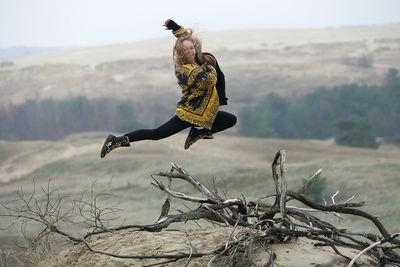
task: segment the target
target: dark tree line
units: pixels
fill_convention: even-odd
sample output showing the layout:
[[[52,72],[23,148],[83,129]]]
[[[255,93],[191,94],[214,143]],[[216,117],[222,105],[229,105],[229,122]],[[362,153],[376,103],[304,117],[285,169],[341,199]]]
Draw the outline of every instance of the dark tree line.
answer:
[[[386,74],[384,85],[377,86],[364,86],[353,84],[330,88],[323,87],[292,102],[285,99],[276,94],[270,94],[256,105],[246,107],[241,111],[239,133],[246,136],[312,139],[322,139],[335,137],[338,144],[366,147],[377,147],[375,136],[383,137],[389,141],[400,143],[400,78],[396,69],[390,69]],[[133,107],[131,103],[118,100],[102,99],[89,100],[82,97],[62,101],[54,100],[31,100],[19,106],[0,107],[0,140],[55,140],[73,133],[88,131],[113,131],[124,132],[144,126],[136,120]]]
[[[30,100],[21,105],[0,108],[0,139],[7,140],[55,140],[66,136],[72,133],[76,133],[88,131],[118,131],[122,132],[143,126],[135,118],[133,108],[129,102],[122,102],[117,100],[103,99],[89,100],[83,97],[80,97],[69,100],[60,101],[51,99],[38,101],[34,100]]]
[[[396,69],[390,69],[386,74],[384,84],[380,86],[364,86],[353,84],[330,88],[323,87],[292,102],[285,99],[276,94],[271,94],[256,105],[247,107],[242,110],[240,116],[241,120],[240,133],[247,136],[260,137],[303,138],[310,138],[323,139],[333,137],[340,137],[342,141],[348,138],[365,138],[369,140],[351,144],[355,146],[368,147],[377,147],[374,136],[383,137],[390,141],[400,143],[400,78]]]

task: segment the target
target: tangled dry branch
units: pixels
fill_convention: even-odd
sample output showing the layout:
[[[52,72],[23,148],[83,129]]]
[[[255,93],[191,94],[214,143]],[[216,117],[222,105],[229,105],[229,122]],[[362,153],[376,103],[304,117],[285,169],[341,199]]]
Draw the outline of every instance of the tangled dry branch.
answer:
[[[286,242],[290,239],[304,237],[319,241],[316,246],[324,246],[331,247],[333,251],[347,260],[350,266],[355,265],[358,257],[365,253],[374,257],[379,264],[392,263],[400,264],[400,257],[396,252],[399,248],[400,242],[397,238],[400,233],[390,234],[378,218],[357,208],[364,206],[364,202],[351,202],[352,198],[341,204],[336,204],[332,196],[332,205],[322,205],[314,202],[303,194],[321,173],[321,169],[311,176],[307,183],[296,191],[288,190],[286,175],[285,150],[280,150],[276,155],[272,164],[272,177],[275,185],[274,204],[270,205],[259,200],[246,203],[245,199],[236,198],[226,199],[222,197],[216,192],[207,188],[177,164],[173,163],[169,172],[160,172],[153,174],[151,184],[166,194],[167,198],[163,206],[160,217],[156,223],[147,225],[123,225],[112,228],[106,226],[104,214],[112,213],[112,209],[99,208],[96,200],[102,194],[95,194],[91,190],[91,201],[82,199],[74,202],[73,208],[61,214],[61,197],[52,198],[52,193],[49,188],[43,190],[46,196],[44,200],[40,202],[32,195],[25,197],[23,193],[19,193],[19,199],[24,204],[19,208],[11,208],[7,204],[2,206],[11,213],[1,215],[16,219],[12,224],[24,221],[32,221],[44,225],[38,238],[55,233],[61,235],[76,243],[82,243],[92,252],[120,258],[163,259],[165,260],[148,266],[157,266],[187,258],[186,265],[195,257],[211,256],[208,266],[212,265],[216,260],[223,258],[228,261],[231,266],[251,265],[251,256],[260,244],[265,245],[272,242]],[[135,231],[161,231],[174,223],[200,220],[201,219],[233,228],[227,244],[208,252],[194,253],[188,234],[189,246],[188,253],[173,255],[120,255],[92,248],[88,241],[92,236],[104,233],[129,229]],[[341,214],[349,214],[361,217],[372,222],[380,232],[381,236],[368,233],[356,233],[340,229],[316,216],[312,215],[313,211],[322,211],[341,218]],[[74,236],[60,229],[59,222],[75,222],[71,219],[72,215],[80,217],[91,229],[82,237]],[[170,198],[174,198],[198,204],[198,208],[176,214],[169,214]],[[193,196],[172,190],[171,186],[173,179],[184,180],[199,192],[201,196]],[[338,251],[337,246],[349,247],[361,251],[353,260]],[[264,266],[270,266],[277,256],[272,252],[270,257]],[[302,203],[304,207],[289,206],[287,203],[294,200]],[[234,232],[239,226],[247,231],[239,236]],[[161,179],[167,179],[167,186]]]

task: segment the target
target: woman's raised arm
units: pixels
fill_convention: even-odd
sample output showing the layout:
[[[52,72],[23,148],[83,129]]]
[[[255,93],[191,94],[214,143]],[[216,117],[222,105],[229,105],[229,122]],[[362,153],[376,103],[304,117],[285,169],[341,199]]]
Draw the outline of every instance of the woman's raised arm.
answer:
[[[172,30],[172,33],[178,38],[183,37],[190,34],[185,28],[177,24],[177,23],[170,19],[168,19],[164,22],[163,26],[166,27],[165,30]]]

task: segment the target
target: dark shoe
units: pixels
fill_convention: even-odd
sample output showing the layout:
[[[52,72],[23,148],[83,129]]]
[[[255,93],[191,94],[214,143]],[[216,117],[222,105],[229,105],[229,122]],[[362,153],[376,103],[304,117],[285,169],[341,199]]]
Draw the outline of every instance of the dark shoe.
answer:
[[[186,139],[184,148],[187,149],[193,144],[200,139],[213,139],[213,136],[211,132],[205,129],[199,130],[194,127],[191,127],[187,139]]]
[[[114,149],[122,146],[123,147],[128,147],[130,146],[129,139],[127,136],[123,136],[117,137],[113,135],[109,135],[106,139],[101,150],[101,152],[100,157],[102,158],[106,157],[104,156],[109,153]]]

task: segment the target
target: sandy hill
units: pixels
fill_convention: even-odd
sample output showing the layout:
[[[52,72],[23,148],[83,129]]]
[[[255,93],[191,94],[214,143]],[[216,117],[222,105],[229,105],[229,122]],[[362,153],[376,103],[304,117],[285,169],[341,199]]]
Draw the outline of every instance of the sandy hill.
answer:
[[[382,146],[380,150],[362,149],[337,146],[330,141],[265,139],[250,138],[222,135],[216,135],[214,140],[201,140],[188,150],[184,150],[183,144],[186,137],[184,133],[159,141],[147,141],[136,143],[132,147],[114,151],[104,159],[100,159],[99,150],[107,133],[84,133],[70,136],[58,142],[37,141],[31,142],[0,142],[0,176],[1,186],[0,193],[3,200],[13,196],[18,189],[23,188],[29,192],[32,188],[34,179],[37,187],[47,184],[50,178],[55,187],[67,195],[78,195],[96,183],[96,190],[100,191],[108,189],[119,197],[110,197],[107,202],[116,204],[123,210],[122,216],[133,223],[152,223],[158,216],[164,195],[150,185],[151,179],[150,175],[158,171],[167,171],[170,167],[170,162],[176,162],[204,183],[210,185],[215,177],[217,185],[225,190],[230,197],[240,197],[242,193],[251,201],[274,191],[270,165],[277,151],[284,148],[287,152],[288,176],[290,188],[297,188],[319,168],[323,168],[323,176],[327,178],[327,188],[324,196],[328,202],[332,194],[339,190],[338,200],[347,198],[355,194],[360,201],[367,200],[372,204],[367,207],[373,212],[380,215],[384,223],[390,225],[390,229],[395,231],[399,217],[398,206],[396,202],[400,200],[399,181],[400,151],[394,148]],[[355,222],[349,217],[349,223],[356,227],[371,229],[371,225]],[[186,185],[178,183],[176,189],[183,189]],[[386,206],[389,201],[392,205]]]
[[[216,186],[230,197],[241,197],[242,193],[248,201],[257,199],[275,192],[271,174],[271,163],[276,152],[280,149],[285,149],[287,154],[288,180],[289,188],[297,188],[319,168],[323,168],[323,176],[327,178],[327,187],[323,195],[330,204],[332,195],[338,190],[337,202],[344,201],[354,194],[359,202],[365,200],[371,203],[364,208],[367,212],[378,215],[390,232],[398,232],[399,212],[399,174],[400,151],[392,147],[383,147],[379,150],[359,149],[336,146],[329,141],[308,141],[269,139],[257,139],[220,135],[215,136],[214,140],[201,140],[187,151],[183,149],[185,134],[179,134],[168,139],[156,142],[148,141],[137,143],[132,147],[114,151],[104,159],[100,159],[99,150],[106,133],[86,133],[70,136],[58,142],[0,142],[0,177],[1,181],[0,199],[2,203],[15,199],[17,190],[23,188],[26,195],[30,194],[35,186],[39,195],[42,187],[46,188],[50,178],[52,188],[66,197],[66,208],[72,199],[79,199],[83,193],[87,197],[92,190],[96,193],[103,192],[104,196],[98,198],[98,205],[102,207],[118,207],[115,216],[121,216],[112,222],[113,225],[128,224],[150,224],[157,220],[165,195],[150,185],[150,175],[158,171],[169,171],[171,161],[179,164],[207,186],[212,186],[214,177]],[[134,254],[139,251],[152,253],[156,242],[158,251],[178,252],[187,250],[184,231],[178,232],[144,233],[121,233],[102,236],[90,241],[98,249],[111,249],[122,254]],[[306,267],[312,264],[329,264],[325,266],[341,266],[340,259],[330,248],[314,248],[310,240],[299,239],[284,245],[273,245],[258,255],[260,265],[270,254],[270,249],[279,255],[275,266],[295,266],[299,255],[308,254],[302,258]],[[141,266],[141,262],[109,258],[91,254],[80,245],[64,252],[57,261],[60,266],[76,265],[91,266],[95,260],[99,267],[114,264],[121,266]],[[196,242],[197,249],[202,250],[206,244],[217,246],[226,241],[220,236],[226,236],[227,229],[199,228],[194,222],[182,225]],[[325,219],[342,228],[358,231],[363,230],[376,233],[375,227],[368,221],[358,220],[348,215],[340,223],[336,217],[321,215]],[[19,227],[1,233],[3,247],[20,235]],[[172,189],[188,194],[197,194],[184,183],[179,181],[173,183]],[[173,208],[170,214],[176,214],[178,209],[187,209],[178,201],[173,200]],[[354,251],[344,249],[340,251],[350,257],[356,255]],[[203,266],[208,258],[203,258],[195,265],[195,260],[191,266]],[[79,229],[69,229],[76,234],[81,233]],[[367,257],[363,261],[366,267],[370,262]],[[171,229],[183,229],[178,226],[172,226]],[[2,223],[7,223],[7,219],[2,219]],[[180,264],[184,265],[186,261],[182,260]]]
[[[98,249],[109,250],[116,254],[127,255],[149,255],[172,254],[187,253],[191,250],[187,235],[190,238],[193,248],[197,253],[204,252],[208,252],[213,249],[223,246],[227,241],[233,229],[228,228],[207,228],[193,229],[185,231],[159,232],[155,233],[149,232],[118,233],[110,234],[92,240],[90,244]],[[320,266],[326,266],[345,267],[348,263],[345,259],[337,254],[329,247],[318,247],[314,246],[317,242],[303,238],[294,239],[284,244],[271,244],[255,252],[253,256],[253,262],[258,266],[265,266],[271,257],[271,253],[275,253],[276,258],[270,266],[279,267]],[[167,260],[156,259],[144,260],[111,258],[107,256],[95,254],[88,252],[87,248],[81,244],[73,248],[63,252],[57,259],[51,259],[51,263],[57,266],[108,266],[111,264],[121,266],[148,266]],[[193,258],[188,266],[197,267],[207,266],[207,263],[211,260],[212,256],[206,256],[199,258]],[[358,266],[372,266],[376,264],[374,260],[368,256],[362,256],[357,262]],[[347,248],[339,248],[340,253],[352,259],[360,252],[356,250]],[[163,266],[186,266],[187,257],[176,262],[162,265]],[[224,259],[215,262],[212,266],[217,267],[226,267],[228,260]],[[237,229],[235,234],[241,231],[245,233],[245,229]]]
[[[236,113],[243,105],[257,102],[269,93],[274,92],[292,99],[311,91],[320,86],[332,86],[355,82],[362,84],[380,84],[385,72],[390,68],[400,68],[400,24],[379,26],[338,28],[327,29],[281,30],[269,29],[200,33],[204,49],[216,55],[226,75],[227,91],[230,102],[230,109]],[[56,51],[24,57],[14,60],[15,66],[0,68],[0,92],[2,96],[0,106],[22,103],[29,99],[64,99],[80,96],[89,98],[110,97],[132,101],[135,105],[137,114],[140,119],[152,122],[150,114],[157,108],[161,110],[160,114],[171,114],[180,94],[174,73],[171,55],[174,36],[132,43],[98,47],[90,47],[65,51]]]
[[[216,32],[203,32],[195,33],[203,40],[203,50],[216,52],[226,50],[237,51],[278,49],[276,50],[293,49],[297,47],[304,46],[339,44],[343,45],[356,43],[360,45],[360,49],[363,48],[372,52],[380,48],[384,44],[388,50],[396,47],[395,43],[400,39],[400,24],[374,26],[316,29],[266,29]],[[95,66],[101,63],[106,62],[133,59],[144,59],[165,57],[170,55],[175,37],[167,37],[143,41],[133,43],[75,49],[68,51],[57,51],[29,56],[24,57],[14,60],[18,67],[47,64],[69,64],[88,65]]]

